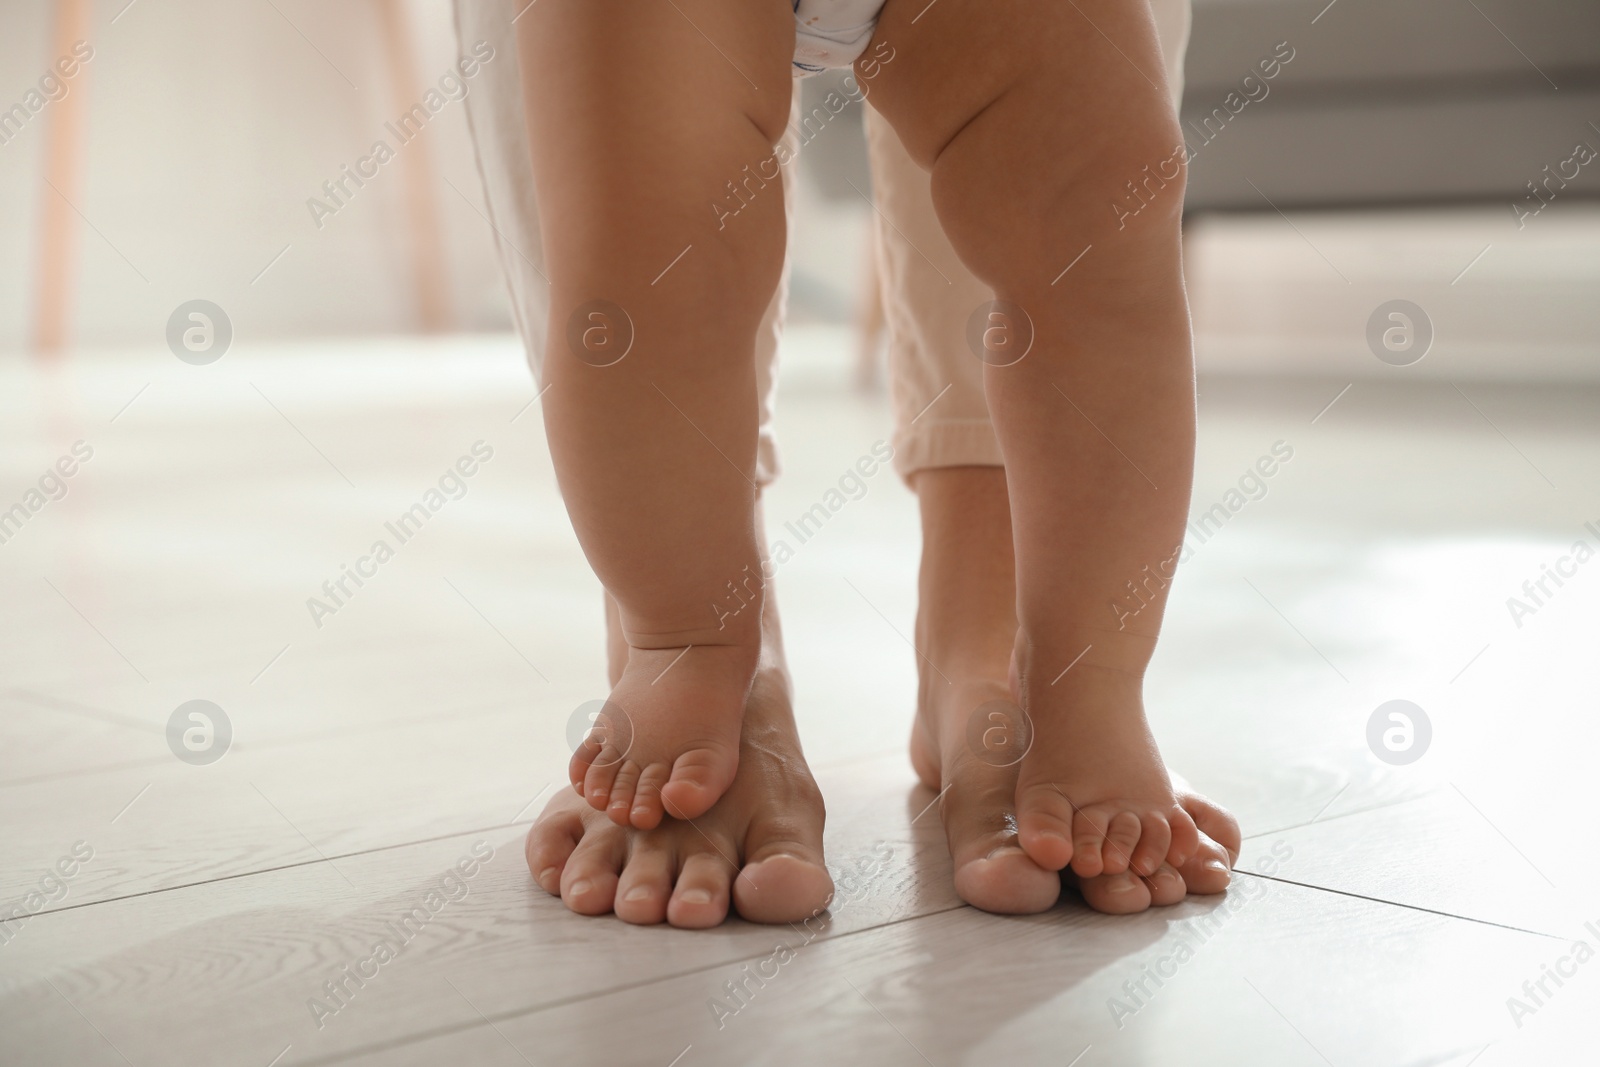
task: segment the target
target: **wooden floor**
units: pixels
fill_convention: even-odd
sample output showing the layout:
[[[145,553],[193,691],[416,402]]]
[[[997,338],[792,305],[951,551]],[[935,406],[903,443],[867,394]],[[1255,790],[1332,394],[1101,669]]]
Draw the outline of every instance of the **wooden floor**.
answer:
[[[93,455],[0,546],[0,909],[26,915],[0,926],[0,1064],[585,1064],[693,1067],[720,1063],[1458,1065],[1594,1062],[1600,1034],[1600,869],[1591,800],[1599,751],[1600,561],[1585,564],[1518,620],[1506,603],[1583,541],[1600,548],[1600,396],[1595,391],[1329,381],[1204,383],[1196,515],[1221,502],[1228,517],[1182,570],[1149,698],[1168,760],[1242,818],[1248,844],[1231,894],[1129,918],[1100,917],[1072,898],[1034,918],[996,918],[958,904],[940,831],[903,755],[914,691],[910,634],[917,539],[913,499],[886,473],[799,549],[777,581],[797,679],[803,737],[829,802],[829,861],[854,876],[826,922],[688,932],[574,917],[532,885],[519,848],[527,825],[564,774],[568,714],[603,693],[600,601],[558,501],[531,386],[510,341],[496,339],[238,352],[204,368],[142,350],[45,371],[15,361],[0,371],[0,512],[81,440]],[[768,499],[773,529],[805,510],[887,431],[885,406],[802,380],[786,385],[780,419],[788,473]],[[1391,767],[1367,747],[1368,718],[1394,698],[1423,707],[1433,734],[1421,759]],[[233,735],[223,759],[194,765],[169,748],[168,719],[191,699],[220,706]],[[481,440],[494,454],[405,544],[385,530]],[[398,549],[320,620],[306,604],[382,538]],[[360,986],[344,976],[419,905],[430,918]],[[1254,500],[1226,495],[1278,441],[1294,450]]]

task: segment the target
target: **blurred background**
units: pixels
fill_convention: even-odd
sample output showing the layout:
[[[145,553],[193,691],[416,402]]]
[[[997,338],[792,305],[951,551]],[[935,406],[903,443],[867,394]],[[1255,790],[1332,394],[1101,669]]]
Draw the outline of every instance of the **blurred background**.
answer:
[[[333,214],[316,215],[307,204],[368,148],[453,62],[450,6],[443,0],[257,0],[13,1],[0,14],[0,68],[7,72],[0,121],[0,351],[23,354],[159,342],[171,309],[188,299],[207,298],[227,310],[239,345],[311,337],[505,331],[512,326],[481,201],[462,104],[451,100],[381,173]],[[1365,348],[1364,322],[1374,307],[1392,297],[1414,300],[1438,326],[1437,350],[1411,374],[1536,379],[1596,376],[1600,309],[1591,297],[1600,278],[1600,165],[1584,164],[1600,141],[1600,7],[1574,0],[1196,0],[1183,117],[1191,151],[1189,268],[1202,371],[1383,375]],[[791,301],[797,324],[843,327],[858,313],[870,210],[855,190],[870,187],[856,103],[804,153]],[[848,373],[852,344],[803,344],[789,365],[803,371],[832,358]],[[76,45],[92,54],[55,88],[40,83]],[[839,75],[806,80],[802,92],[818,101]],[[1288,58],[1269,80],[1257,68],[1275,55]]]

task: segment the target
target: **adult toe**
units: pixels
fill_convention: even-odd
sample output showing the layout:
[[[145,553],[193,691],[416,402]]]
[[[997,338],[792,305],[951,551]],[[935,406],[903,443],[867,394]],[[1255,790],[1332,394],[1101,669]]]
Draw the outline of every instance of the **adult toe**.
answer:
[[[665,920],[677,867],[676,854],[663,834],[636,834],[617,886],[613,908],[617,916],[627,923],[647,925],[659,923]]]
[[[667,919],[676,928],[708,928],[720,924],[727,916],[730,897],[730,884],[734,869],[730,860],[709,848],[689,853],[682,863],[677,882],[667,908]]]
[[[741,917],[754,922],[770,923],[797,922],[826,910],[834,892],[833,880],[825,865],[822,844],[823,814],[820,799],[800,813],[755,821],[746,833],[745,864],[732,885],[733,902]]]
[[[561,874],[561,897],[570,910],[583,915],[601,915],[612,910],[619,875],[626,851],[626,831],[599,818],[587,822],[584,835],[569,857]]]

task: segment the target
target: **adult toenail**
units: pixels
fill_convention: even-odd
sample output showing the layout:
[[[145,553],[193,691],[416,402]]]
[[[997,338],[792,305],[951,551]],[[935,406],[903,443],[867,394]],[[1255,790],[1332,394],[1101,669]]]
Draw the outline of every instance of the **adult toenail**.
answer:
[[[711,894],[708,890],[701,888],[691,888],[680,893],[679,898],[685,904],[708,904],[711,900]]]
[[[592,887],[592,883],[587,880],[579,880],[571,885],[569,892],[571,896],[578,897],[587,893]]]
[[[652,892],[648,886],[642,885],[631,888],[625,895],[623,900],[632,902],[648,898]]]

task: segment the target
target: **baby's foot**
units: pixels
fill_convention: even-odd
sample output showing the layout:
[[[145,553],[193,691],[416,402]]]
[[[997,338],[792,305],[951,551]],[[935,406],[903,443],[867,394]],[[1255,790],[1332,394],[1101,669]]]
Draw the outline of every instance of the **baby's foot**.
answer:
[[[725,919],[731,903],[746,920],[771,923],[800,921],[826,908],[834,889],[822,859],[823,801],[802,755],[791,712],[787,678],[780,669],[765,668],[754,678],[743,720],[742,753],[732,785],[695,824],[676,820],[646,831],[617,825],[564,791],[552,799],[527,836],[526,857],[536,882],[578,914],[599,915],[613,911],[626,922],[696,928],[715,926]]]
[[[693,645],[682,648],[653,649],[629,648],[625,666],[600,719],[575,752],[568,768],[574,790],[619,825],[648,830],[660,824],[664,813],[679,818],[696,818],[707,812],[733,783],[739,765],[741,723],[760,649],[738,645]]]
[[[1129,872],[1151,879],[1165,863],[1172,870],[1184,869],[1202,844],[1195,820],[1181,802],[1144,717],[1141,676],[1097,665],[1089,655],[1062,672],[1076,652],[1053,655],[1018,636],[1018,657],[1013,669],[1019,701],[1027,711],[1034,743],[1020,762],[1016,797],[1020,845],[1038,863],[1049,870],[1069,869],[1083,879]]]
[[[911,761],[924,785],[940,794],[939,806],[953,863],[955,888],[962,900],[980,909],[1000,913],[1044,912],[1057,902],[1063,880],[1077,887],[1089,906],[1105,913],[1125,914],[1177,903],[1190,894],[1223,893],[1240,846],[1239,827],[1231,815],[1175,779],[1172,786],[1179,803],[1201,829],[1200,843],[1187,862],[1175,867],[1163,861],[1148,878],[1129,871],[1081,878],[1070,869],[1059,873],[1036,862],[1019,844],[1016,813],[1018,766],[1026,738],[1006,735],[1018,720],[1010,688],[1004,681],[953,677],[948,682],[933,678],[925,687],[911,741]],[[975,712],[981,729],[971,728]]]
[[[1127,914],[1177,903],[1190,894],[1210,895],[1224,892],[1231,881],[1230,872],[1239,852],[1241,837],[1237,822],[1231,814],[1193,791],[1178,776],[1174,776],[1173,785],[1179,803],[1200,829],[1200,845],[1189,861],[1176,869],[1165,862],[1148,879],[1128,871],[1082,879],[1069,869],[1063,872],[1063,879],[1075,885],[1091,908],[1111,914]]]

